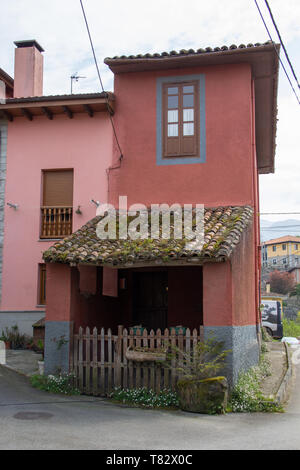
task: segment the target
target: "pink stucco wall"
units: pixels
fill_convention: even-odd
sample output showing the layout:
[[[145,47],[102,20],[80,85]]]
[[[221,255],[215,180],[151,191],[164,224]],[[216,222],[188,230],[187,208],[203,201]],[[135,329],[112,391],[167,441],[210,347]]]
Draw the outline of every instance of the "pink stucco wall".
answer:
[[[29,121],[25,118],[16,118],[8,127],[6,197],[6,201],[20,205],[16,210],[5,205],[5,221],[1,310],[35,310],[37,305],[38,263],[42,262],[42,254],[53,242],[39,240],[40,226],[40,209],[42,193],[42,169],[74,169],[73,215],[73,230],[77,229],[96,215],[96,206],[90,202],[91,198],[103,202],[107,202],[107,183],[106,168],[110,166],[112,153],[112,139],[111,126],[107,113],[96,113],[92,119],[86,114],[75,114],[73,120],[61,115],[57,116],[51,121],[44,117],[35,117],[33,121]],[[82,215],[75,214],[78,204],[81,208]]]
[[[139,202],[146,204],[166,202],[193,203],[202,203],[208,206],[254,204],[255,190],[253,183],[252,116],[252,97],[251,68],[247,63],[220,66],[200,67],[152,72],[136,72],[119,74],[115,76],[116,111],[115,120],[124,158],[120,169],[114,171],[111,177],[111,199],[119,194],[128,196],[128,203]],[[206,163],[156,166],[156,77],[196,74],[205,74],[206,128]]]
[[[254,90],[250,64],[233,64],[228,65],[148,72],[123,73],[115,75],[116,113],[116,123],[124,157],[120,169],[114,171],[111,181],[111,188],[112,201],[116,204],[117,200],[112,198],[119,194],[128,196],[128,204],[139,202],[148,205],[152,203],[201,203],[206,206],[251,205],[254,209],[254,222],[247,239],[248,246],[243,242],[236,248],[233,261],[222,264],[206,264],[203,268],[203,320],[205,325],[243,325],[256,323],[259,300],[259,262],[258,258],[259,226],[257,214],[258,208],[258,179],[255,144],[255,127]],[[157,166],[156,161],[156,79],[160,77],[189,75],[205,74],[206,163]],[[238,278],[243,270],[241,284]],[[243,305],[239,305],[240,298]]]
[[[255,226],[253,222],[243,233],[239,244],[235,247],[230,260],[223,263],[206,263],[203,267],[203,324],[206,326],[228,326],[232,325],[236,326],[253,325],[257,324],[257,312],[256,291],[257,287],[255,275],[256,263],[254,238],[255,230]]]

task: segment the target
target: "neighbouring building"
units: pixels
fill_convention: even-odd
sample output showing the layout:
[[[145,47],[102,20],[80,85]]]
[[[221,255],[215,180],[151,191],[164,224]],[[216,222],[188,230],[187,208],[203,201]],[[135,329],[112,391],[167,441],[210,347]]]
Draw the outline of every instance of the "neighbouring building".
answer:
[[[7,81],[10,86],[6,102],[0,105],[1,169],[1,209],[4,213],[5,229],[1,260],[1,288],[0,333],[4,327],[18,324],[21,331],[32,335],[32,325],[45,315],[45,264],[41,254],[56,241],[70,234],[95,215],[97,206],[90,200],[107,201],[107,177],[106,170],[110,166],[112,157],[112,131],[109,119],[109,113],[113,113],[114,94],[99,93],[59,96],[43,96],[43,48],[35,41],[16,41],[14,81]],[[0,223],[0,238],[3,238],[3,232],[2,217]],[[13,97],[9,96],[13,88]]]
[[[181,325],[193,329],[202,326],[206,336],[212,333],[232,350],[228,363],[228,377],[231,383],[236,382],[239,372],[257,363],[259,356],[260,305],[259,206],[258,174],[274,172],[279,45],[267,43],[154,54],[108,58],[104,60],[114,74],[114,93],[49,97],[19,94],[0,106],[6,114],[8,133],[6,189],[6,202],[18,204],[18,209],[5,205],[5,228],[1,315],[24,315],[41,313],[40,296],[44,288],[39,288],[46,269],[46,334],[45,365],[47,374],[54,371],[58,360],[68,371],[72,353],[72,332],[87,326],[117,330],[118,324],[128,328],[141,323],[147,330]],[[186,250],[181,242],[174,240],[100,240],[95,231],[101,216],[94,217],[95,207],[89,200],[108,202],[118,208],[119,196],[127,196],[128,207],[137,202],[149,208],[153,204],[204,204],[205,236],[203,250]],[[38,58],[43,54],[38,44],[18,43],[16,52],[21,48],[26,56],[33,47]],[[116,145],[110,119],[114,111],[113,120],[120,148]],[[58,350],[56,343],[58,337],[65,337],[66,343]]]
[[[263,285],[269,278],[271,272],[275,270],[286,271],[297,270],[298,265],[300,268],[300,236],[285,236],[263,242],[261,246],[261,254],[262,276]]]
[[[293,276],[296,284],[299,284],[300,282],[300,266],[298,267],[291,267],[289,270],[290,274],[291,272]]]

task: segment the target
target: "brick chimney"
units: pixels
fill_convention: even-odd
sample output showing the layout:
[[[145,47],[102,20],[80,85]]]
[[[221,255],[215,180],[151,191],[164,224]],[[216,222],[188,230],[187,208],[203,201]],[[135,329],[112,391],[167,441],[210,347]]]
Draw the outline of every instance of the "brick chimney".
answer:
[[[15,52],[14,77],[14,97],[17,98],[26,97],[43,96],[43,57],[42,52],[45,50],[34,40],[26,40],[24,41],[17,41],[13,43],[17,46]]]

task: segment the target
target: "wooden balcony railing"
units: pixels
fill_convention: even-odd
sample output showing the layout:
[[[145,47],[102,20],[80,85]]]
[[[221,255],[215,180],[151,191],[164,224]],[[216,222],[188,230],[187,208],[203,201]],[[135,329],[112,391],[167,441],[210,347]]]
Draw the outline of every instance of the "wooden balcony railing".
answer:
[[[72,207],[56,207],[42,206],[41,209],[41,238],[62,238],[71,234],[72,232]]]

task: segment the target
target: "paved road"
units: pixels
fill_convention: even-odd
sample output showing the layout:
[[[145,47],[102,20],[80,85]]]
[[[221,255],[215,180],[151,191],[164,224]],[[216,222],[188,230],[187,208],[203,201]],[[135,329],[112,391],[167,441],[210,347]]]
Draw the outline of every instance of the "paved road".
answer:
[[[295,382],[295,386],[286,413],[265,414],[261,413],[245,414],[229,414],[222,416],[210,416],[186,413],[179,411],[171,412],[136,409],[113,405],[104,400],[87,397],[63,397],[42,392],[31,388],[26,378],[0,366],[0,449],[118,449],[122,450],[133,449],[265,449],[300,449],[300,365]]]

